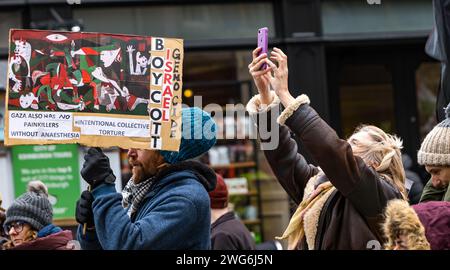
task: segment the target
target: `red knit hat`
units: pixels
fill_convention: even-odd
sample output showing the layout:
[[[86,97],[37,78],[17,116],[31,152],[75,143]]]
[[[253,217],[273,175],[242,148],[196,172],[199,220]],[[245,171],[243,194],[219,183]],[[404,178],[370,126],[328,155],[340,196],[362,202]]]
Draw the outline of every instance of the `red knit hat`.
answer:
[[[227,207],[228,203],[228,190],[226,185],[222,176],[216,173],[217,181],[216,187],[213,191],[209,192],[209,195],[211,204],[211,208],[216,209],[222,209]]]
[[[430,201],[417,204],[412,206],[416,212],[421,222],[425,228],[425,235],[430,244],[432,250],[446,250],[450,249],[450,230],[449,226],[450,222],[450,202],[444,201]]]

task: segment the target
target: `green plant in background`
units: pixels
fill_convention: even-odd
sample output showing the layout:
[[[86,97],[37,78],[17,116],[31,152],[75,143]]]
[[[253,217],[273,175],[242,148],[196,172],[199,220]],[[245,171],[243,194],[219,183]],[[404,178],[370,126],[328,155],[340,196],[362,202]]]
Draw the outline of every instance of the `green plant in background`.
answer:
[[[252,232],[252,235],[254,239],[256,244],[258,244],[262,242],[262,240],[261,233],[259,232]]]
[[[274,177],[272,177],[268,174],[261,170],[257,170],[259,171],[251,171],[247,173],[242,173],[241,176],[246,178],[250,181],[259,180],[263,181],[270,180]]]
[[[245,207],[248,202],[248,199],[245,197],[241,196],[231,195],[229,199],[229,203],[233,205],[233,209],[236,214],[242,219],[245,217]]]

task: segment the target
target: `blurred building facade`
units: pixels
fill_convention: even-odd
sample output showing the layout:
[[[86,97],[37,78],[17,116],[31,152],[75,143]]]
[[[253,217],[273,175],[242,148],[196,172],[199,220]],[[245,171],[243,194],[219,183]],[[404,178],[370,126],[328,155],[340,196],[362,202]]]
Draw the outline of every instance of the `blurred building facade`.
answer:
[[[228,1],[186,0],[182,1],[122,0],[1,0],[0,6],[0,93],[4,96],[8,50],[8,32],[10,28],[63,29],[71,31],[104,32],[184,38],[185,42],[184,87],[190,94],[184,97],[184,103],[193,104],[191,94],[203,97],[202,104],[246,103],[255,91],[246,67],[251,60],[251,51],[256,45],[256,32],[259,27],[269,27],[269,47],[276,46],[282,48],[289,57],[289,77],[291,90],[295,96],[304,93],[309,95],[312,105],[319,113],[341,136],[346,137],[361,123],[373,124],[398,135],[403,139],[406,151],[414,160],[422,139],[435,123],[434,106],[439,79],[440,66],[424,54],[424,45],[433,23],[432,1],[426,0],[394,1],[340,0],[284,0],[262,1],[238,0]],[[263,190],[263,212],[265,216],[264,239],[270,239],[282,233],[289,220],[287,198],[277,183],[269,182]],[[262,167],[268,168],[261,157]]]

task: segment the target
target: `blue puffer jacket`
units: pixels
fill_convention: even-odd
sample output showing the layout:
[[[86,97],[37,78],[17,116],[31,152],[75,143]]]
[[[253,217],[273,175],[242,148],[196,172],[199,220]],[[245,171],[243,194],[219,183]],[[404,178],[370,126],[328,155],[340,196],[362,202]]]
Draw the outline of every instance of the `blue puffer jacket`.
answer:
[[[77,237],[80,242],[82,249],[117,249],[130,250],[147,249],[162,250],[177,249],[181,250],[196,249],[210,249],[210,203],[208,192],[215,188],[216,178],[214,171],[199,162],[193,161],[187,161],[171,166],[157,175],[156,181],[132,219],[127,214],[127,210],[122,207],[122,195],[116,192],[114,185],[102,184],[92,191],[94,198],[93,206],[95,230],[82,235],[82,226],[79,226]]]

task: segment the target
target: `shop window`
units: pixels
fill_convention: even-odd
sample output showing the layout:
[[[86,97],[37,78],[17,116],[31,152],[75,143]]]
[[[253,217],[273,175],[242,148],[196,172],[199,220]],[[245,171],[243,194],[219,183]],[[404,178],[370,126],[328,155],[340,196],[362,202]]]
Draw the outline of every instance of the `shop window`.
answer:
[[[393,132],[395,124],[392,78],[391,74],[387,68],[383,65],[359,65],[351,64],[344,66],[340,84],[340,101],[342,129],[345,139],[349,137],[359,125],[364,124],[374,125],[389,133]]]
[[[122,183],[122,190],[126,185],[129,180],[130,180],[132,175],[131,166],[129,162],[128,155],[128,149],[120,149],[120,153],[119,151],[120,157],[120,166]]]
[[[7,61],[5,60],[0,60],[0,145],[2,145],[4,138],[4,129],[5,103],[5,96],[6,92],[5,91],[6,87],[7,69]],[[0,157],[1,155],[1,148],[0,150]]]
[[[432,1],[426,0],[394,1],[382,0],[380,5],[375,4],[371,5],[365,0],[327,0],[322,2],[322,22],[324,34],[340,34],[384,32],[409,31],[431,31],[433,24],[433,16]]]
[[[9,30],[12,28],[22,28],[22,15],[21,11],[9,11],[7,12],[0,12],[0,48],[8,48]]]
[[[437,93],[439,88],[440,76],[441,66],[440,68],[440,63],[435,63],[429,62],[427,63],[422,63],[416,71],[416,82],[417,104],[419,122],[421,141],[425,138],[426,134],[437,124],[436,117],[436,107]]]
[[[251,59],[251,51],[215,51],[213,52],[192,52],[186,53],[184,60],[183,78],[184,90],[183,102],[190,106],[194,105],[194,96],[202,96],[202,106],[213,103],[223,106],[227,104],[235,104],[240,103],[244,104],[248,101],[251,90],[248,83],[251,78],[248,72],[247,66]]]
[[[192,107],[195,96],[201,96],[202,100],[203,106],[213,103],[224,105],[227,103],[233,103],[238,101],[240,94],[239,89],[240,85],[235,85],[227,83],[236,80],[236,61],[234,51],[224,51],[220,52],[201,52],[187,53],[184,60],[183,78],[185,93],[182,101]],[[187,96],[186,89],[192,93]]]
[[[7,60],[0,60],[0,91],[5,91],[6,87],[7,70]]]
[[[0,92],[0,146],[4,140],[4,132],[5,106],[5,92],[1,91]],[[0,157],[1,155],[1,150],[0,152]]]
[[[119,33],[172,37],[177,37],[190,40],[207,39],[222,39],[255,38],[257,29],[264,26],[269,27],[271,36],[275,36],[275,32],[272,4],[268,3],[246,3],[242,4],[234,3],[232,4],[211,4],[164,6],[144,6],[122,7],[97,7],[93,8],[79,7],[74,10],[74,18],[82,20],[85,31]],[[101,19],[98,18],[101,13]]]

